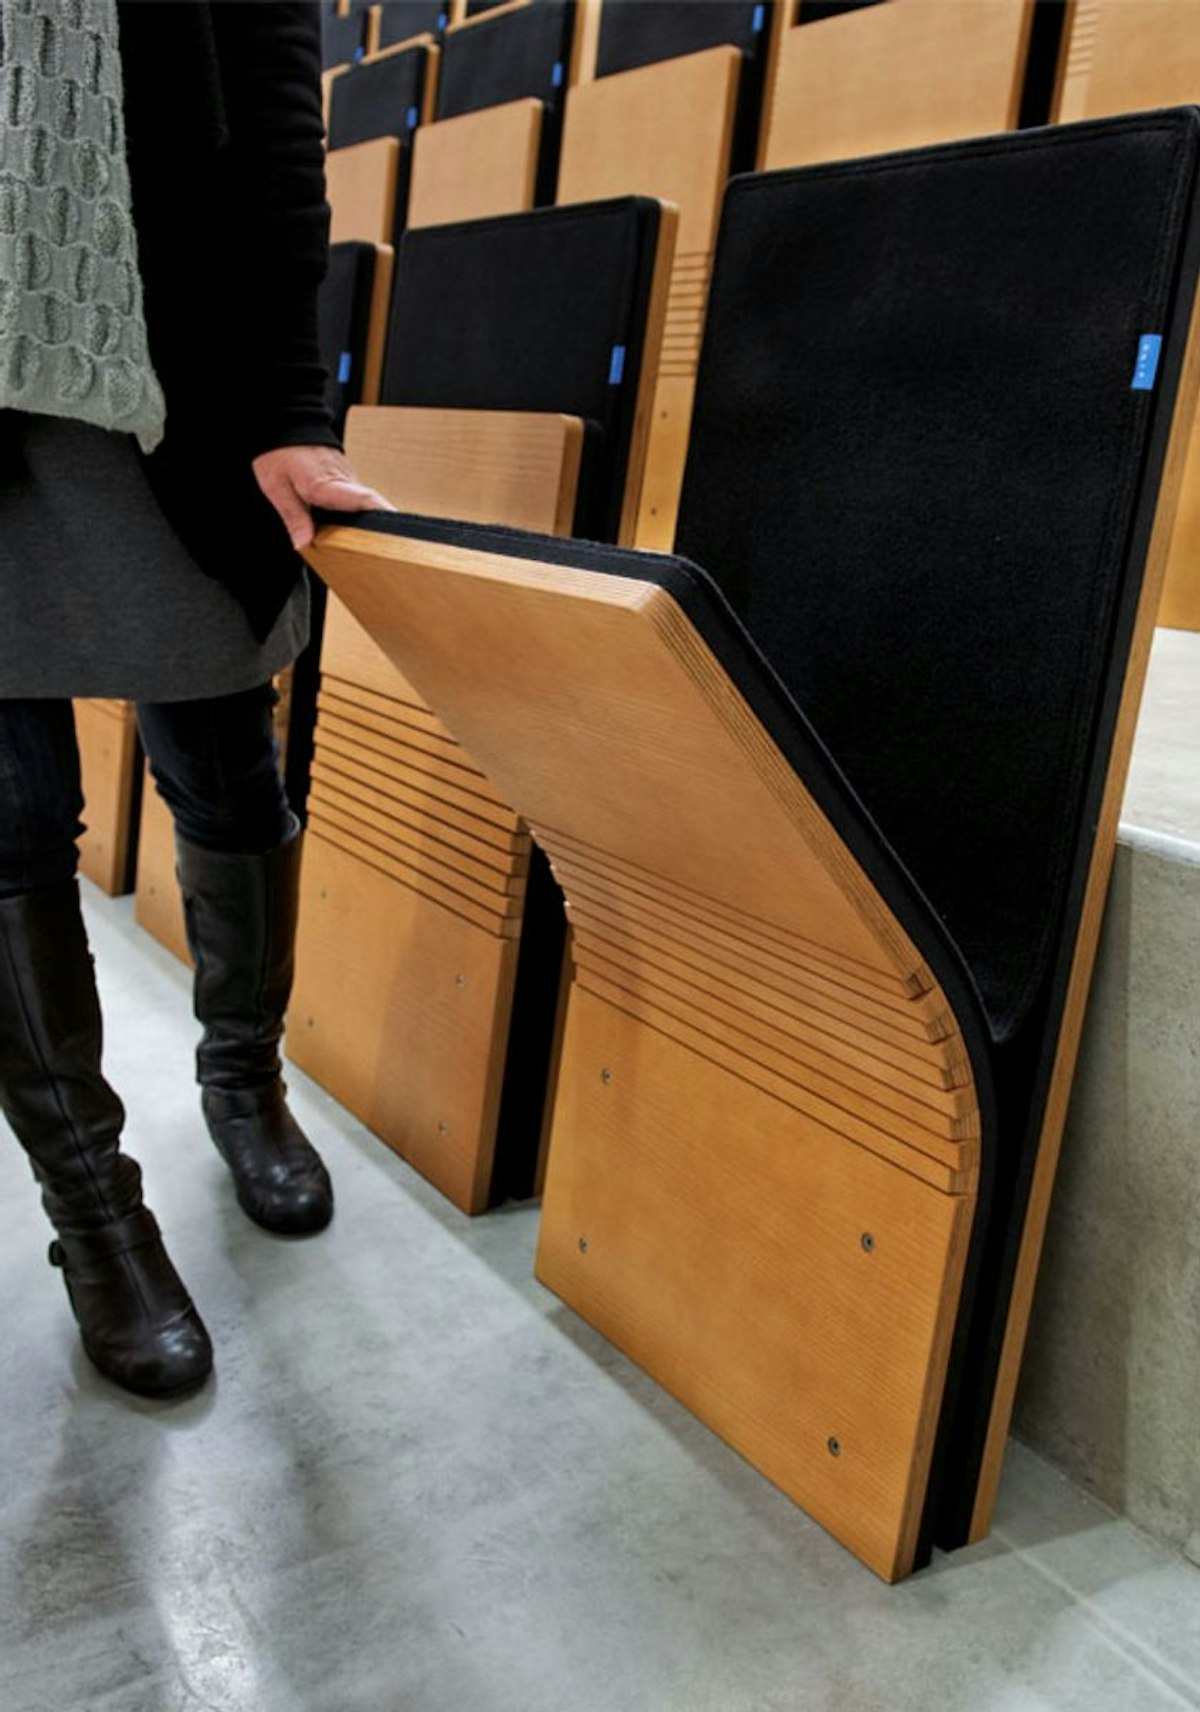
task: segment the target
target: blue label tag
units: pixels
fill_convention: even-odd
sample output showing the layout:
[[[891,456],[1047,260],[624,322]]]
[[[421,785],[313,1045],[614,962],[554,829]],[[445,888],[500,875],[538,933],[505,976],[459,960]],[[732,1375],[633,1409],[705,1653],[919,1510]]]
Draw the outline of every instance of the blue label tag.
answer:
[[[1152,390],[1155,384],[1162,343],[1161,335],[1145,334],[1140,339],[1131,386],[1133,390]]]
[[[365,48],[361,46],[355,48],[353,58],[356,63],[362,60],[365,55]]]
[[[764,27],[765,19],[765,10],[764,5],[760,4],[755,7],[752,26],[753,33],[760,33]]]
[[[439,14],[436,27],[439,32],[444,30],[448,23],[448,15],[445,11]]]
[[[551,81],[552,87],[558,88],[562,85],[564,73],[563,62],[556,62],[552,70]]]
[[[407,127],[410,131],[417,127],[419,120],[419,111],[416,106],[412,106],[408,110],[406,117]]]
[[[337,382],[341,385],[347,384],[351,376],[352,368],[352,353],[344,350],[340,357],[337,373]]]
[[[619,385],[622,381],[625,362],[626,348],[620,345],[613,346],[610,365],[609,385]]]

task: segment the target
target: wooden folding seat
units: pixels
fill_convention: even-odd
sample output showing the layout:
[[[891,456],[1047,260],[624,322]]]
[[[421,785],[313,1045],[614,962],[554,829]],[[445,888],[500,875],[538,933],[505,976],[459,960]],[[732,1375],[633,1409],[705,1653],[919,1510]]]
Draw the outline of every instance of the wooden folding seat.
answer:
[[[758,163],[767,168],[793,166],[990,133],[1047,120],[1063,12],[1060,6],[1033,5],[1030,0],[974,0],[966,8],[956,0],[885,0],[829,15],[799,7],[799,22],[784,30],[766,101]]]
[[[725,46],[737,48],[742,60],[731,152],[731,169],[738,172],[754,166],[764,86],[791,5],[759,0],[655,0],[651,5],[639,0],[604,0],[581,32],[578,81],[582,83]]]
[[[391,514],[326,521],[311,559],[342,600],[460,738],[549,852],[573,921],[574,960],[540,1234],[538,1274],[887,1579],[989,1528],[1200,361],[1188,334],[1199,259],[1200,114],[1186,109],[735,180],[725,199],[675,558]]]
[[[526,98],[423,126],[413,135],[413,154],[408,197],[407,224],[409,228],[525,211],[534,206],[545,104],[533,98]]]
[[[318,306],[321,355],[329,377],[327,400],[336,424],[341,428],[351,405],[377,398],[394,255],[386,246],[351,243],[332,246]],[[136,871],[135,920],[184,962],[189,960],[175,869],[174,837],[171,817],[146,768],[141,782]],[[275,729],[288,797],[301,816],[307,792],[325,602],[324,585],[310,579],[310,639],[307,648],[275,684],[281,696],[275,712]]]
[[[450,25],[445,34],[435,116],[440,121],[528,99],[541,101],[543,108],[536,196],[538,203],[552,200],[564,91],[573,77],[577,17],[584,10],[572,0],[510,0],[505,4]]]
[[[536,1183],[561,984],[564,923],[559,898],[523,824],[410,685],[351,624],[331,617],[323,654],[289,1054],[462,1208],[473,1213],[509,1194],[529,1194]],[[549,527],[631,540],[670,261],[673,218],[645,199],[626,200],[407,232],[400,248],[380,411],[352,412],[347,438],[356,464],[391,500],[436,515],[470,508],[474,517],[519,524],[536,506]]]
[[[132,704],[120,699],[76,699],[74,708],[85,808],[86,831],[79,840],[81,872],[110,896],[121,895],[131,889],[138,811],[139,755],[136,725]]]
[[[733,45],[719,47],[613,74],[573,88],[567,97],[557,195],[560,204],[634,192],[655,196],[679,208],[679,228],[650,433],[642,501],[636,525],[637,544],[668,551],[673,542],[685,458],[696,369],[722,194],[729,175],[743,56]],[[714,13],[740,10],[717,4]]]
[[[1078,0],[1069,10],[1068,32],[1054,112],[1055,119],[1067,121],[1160,107],[1200,99],[1200,9],[1190,0],[1155,0],[1151,5],[1131,5],[1115,0]],[[1159,624],[1200,631],[1200,432],[1196,433],[1190,447],[1159,616]]]
[[[354,68],[339,72],[330,79],[326,171],[332,242],[357,241],[392,244],[405,221],[413,132],[431,116],[437,77],[439,49],[432,36],[422,37],[381,53]]]

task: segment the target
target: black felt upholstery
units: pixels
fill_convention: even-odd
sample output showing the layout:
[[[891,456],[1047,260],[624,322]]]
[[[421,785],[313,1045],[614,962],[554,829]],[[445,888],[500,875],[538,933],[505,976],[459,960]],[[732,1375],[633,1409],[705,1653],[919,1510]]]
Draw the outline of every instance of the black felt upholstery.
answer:
[[[886,3],[886,0],[801,0],[795,20],[796,25],[807,25],[879,4]]]
[[[442,55],[436,113],[439,120],[528,97],[542,99],[550,116],[558,111],[565,90],[570,58],[574,10],[570,0],[540,0],[534,4],[447,33]]]
[[[493,9],[502,4],[506,3],[506,0],[467,0],[465,11],[466,17],[472,17]]]
[[[732,44],[748,54],[756,50],[766,32],[768,7],[757,0],[648,0],[603,0],[597,51],[596,76],[604,76],[725,44]]]
[[[368,61],[334,80],[330,98],[328,146],[333,150],[381,137],[408,138],[420,119],[429,62],[429,48],[422,43],[380,59]]]
[[[421,34],[440,36],[448,20],[449,0],[383,0],[380,19],[379,42],[380,49],[399,44]]]
[[[658,204],[638,197],[407,231],[399,246],[381,401],[386,404],[560,412],[581,416],[593,425],[578,525],[601,538],[614,538],[621,508],[659,223]],[[614,353],[619,351],[620,377],[614,379]]]
[[[730,187],[714,276],[677,541],[722,584],[964,953],[998,1040],[1011,1034],[1038,995],[1053,957],[1072,865],[1091,739],[1091,712],[1120,586],[1154,394],[1130,390],[1140,335],[1163,332],[1173,284],[1160,259],[1183,210],[1190,168],[1178,117],[1093,129],[1069,128],[850,165],[738,180]]]
[[[328,375],[326,400],[339,434],[343,431],[346,413],[351,405],[361,400],[371,302],[377,254],[374,244],[343,242],[330,247],[328,270],[319,295],[319,332],[321,356]]]
[[[353,11],[345,17],[337,16],[330,4],[321,7],[322,58],[324,69],[353,62],[361,57],[364,46],[366,21],[363,12]]]

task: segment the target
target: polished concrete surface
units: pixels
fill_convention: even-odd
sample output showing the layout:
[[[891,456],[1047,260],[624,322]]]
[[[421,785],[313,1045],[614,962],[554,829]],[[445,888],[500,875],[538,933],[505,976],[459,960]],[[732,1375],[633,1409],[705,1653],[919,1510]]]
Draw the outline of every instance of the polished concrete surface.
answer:
[[[0,1148],[0,1195],[15,1212],[0,1255],[7,1311],[0,1323],[0,1712],[819,1712],[1051,1712],[1148,1712],[1200,1705],[1200,1571],[1112,1514],[1019,1444],[1011,1447],[994,1535],[889,1590],[531,1279],[536,1212],[522,1207],[468,1222],[295,1072],[295,1106],[323,1146],[338,1182],[339,1212],[330,1232],[303,1244],[271,1239],[244,1222],[195,1114],[186,972],[133,925],[131,904],[87,894],[109,1026],[108,1070],[130,1106],[129,1146],[145,1163],[151,1200],[218,1345],[218,1378],[200,1397],[175,1407],[128,1400],[94,1375],[80,1354],[24,1161],[13,1144]]]

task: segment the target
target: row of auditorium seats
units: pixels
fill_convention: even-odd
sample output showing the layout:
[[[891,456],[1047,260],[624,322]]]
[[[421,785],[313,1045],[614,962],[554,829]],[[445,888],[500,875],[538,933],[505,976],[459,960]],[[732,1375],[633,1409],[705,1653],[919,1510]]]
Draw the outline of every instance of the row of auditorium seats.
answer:
[[[868,7],[787,3],[769,88],[759,161],[772,167],[985,131],[1049,114],[1063,120],[1186,101],[1200,91],[1200,18],[1189,0],[1156,0],[1154,7],[1131,7],[1118,0],[1080,0],[1070,9],[1039,7],[1025,54],[1029,75],[1017,76],[1024,7],[996,0],[972,9],[969,31],[959,8],[932,0],[890,0]],[[581,189],[563,179],[566,198],[641,190],[679,203],[683,225],[675,303],[677,322],[665,341],[655,425],[658,447],[651,463],[639,539],[670,544],[672,480],[678,478],[703,300],[703,279],[691,277],[685,258],[707,254],[702,236],[706,191],[721,174],[723,109],[699,142],[682,120],[700,113],[705,101],[666,99],[669,119],[639,151],[627,116],[617,121],[631,171],[618,179],[607,148],[573,142],[583,127],[584,91],[570,92],[581,113],[564,171],[581,161],[597,175]],[[522,102],[421,127],[413,153],[421,170],[407,207],[411,225],[528,207],[533,201],[541,108],[530,96]],[[136,850],[139,760],[129,710],[107,719],[81,710],[86,785],[94,824],[85,843],[86,870],[106,889],[125,890]],[[586,30],[596,54],[591,71],[607,74],[698,43],[697,29],[740,46],[744,81],[747,7],[669,0],[605,0],[603,33],[593,9]],[[1200,447],[1192,445],[1160,621],[1189,628],[1200,627]],[[437,42],[462,12],[461,4],[434,5],[431,0],[392,0],[376,11],[381,26],[363,47],[391,46],[425,33]],[[372,213],[355,207],[354,175],[339,185],[337,161],[331,163],[336,221],[344,235],[377,237],[395,228],[396,178],[375,191]],[[313,698],[298,696],[293,785],[301,802]],[[695,184],[649,166],[692,151]],[[365,29],[370,7],[342,7]],[[1054,33],[1065,17],[1069,27],[1059,46]],[[798,31],[803,18],[822,27]],[[661,458],[665,492],[655,471]]]
[[[1177,302],[1157,415],[1137,394],[1119,421],[1109,406],[1115,353],[1087,384],[1014,424],[1013,381],[1062,374],[1097,317],[1116,352],[1166,314],[1178,253],[1159,170],[1187,204],[1195,139],[1184,125],[1101,127],[1072,193],[1069,136],[907,160],[892,174],[842,168],[742,182],[726,199],[720,263],[708,303],[721,195],[735,156],[743,53],[725,38],[698,51],[564,83],[554,207],[529,208],[544,152],[525,129],[518,201],[469,220],[438,191],[413,222],[424,144],[515,112],[512,101],[433,121],[448,54],[421,42],[425,80],[393,144],[412,151],[407,220],[336,248],[323,330],[354,461],[405,512],[458,520],[329,531],[314,562],[352,609],[332,600],[320,666],[291,1054],[466,1210],[546,1184],[539,1273],[888,1577],[988,1524],[1082,1005],[1170,505],[1160,512],[1144,600],[1139,575],[1182,338]],[[1077,7],[1053,77],[1052,10],[981,0],[970,27],[943,0],[885,0],[869,7],[780,9],[758,148],[770,167],[1014,127],[1037,98],[1105,104],[1104,1]],[[1133,532],[1092,599],[1101,506],[1117,490]],[[585,16],[599,74],[605,18],[702,10],[608,1]],[[479,130],[444,185],[467,191],[496,164]],[[824,143],[805,127],[828,91],[861,116]],[[685,552],[712,572],[750,636],[700,575],[629,547]],[[1079,541],[1053,581],[1036,527],[1055,517],[1054,542]],[[1157,252],[1134,216],[1136,182],[1167,236]],[[561,907],[544,854],[566,891],[573,935],[564,961]],[[934,85],[919,112],[908,50]],[[1101,663],[1079,641],[1093,633],[1116,639]],[[332,78],[330,113],[364,71]],[[556,0],[498,9],[498,28]],[[537,539],[471,532],[469,523],[532,531]],[[1174,166],[1150,164],[1160,131]],[[852,268],[834,240],[855,233]]]
[[[1133,8],[1116,0],[1079,0],[1060,50],[1054,34],[1066,13],[1059,6],[1039,7],[1028,39],[1022,33],[1027,8],[999,0],[972,9],[969,31],[953,5],[931,0],[887,0],[852,18],[857,7],[804,5],[782,14],[758,156],[761,165],[775,167],[991,130],[1051,114],[1065,120],[1186,100],[1200,89],[1200,24],[1189,0],[1158,0],[1154,7]],[[756,7],[699,1],[607,0],[598,14],[584,5],[593,58],[588,74],[604,78],[669,55],[679,76],[608,91],[575,89],[559,183],[560,201],[638,190],[678,203],[683,221],[674,301],[675,321],[665,341],[641,541],[670,545],[710,244],[704,240],[709,207],[738,156],[718,91],[685,86],[719,74],[698,64],[684,72],[680,53],[726,42],[742,55],[733,78],[745,88],[766,70],[768,54],[750,51],[771,29],[754,29]],[[420,127],[410,144],[400,141],[370,143],[377,165],[333,156],[331,178],[337,236],[391,238],[405,198],[401,165],[413,160],[406,215],[411,225],[529,207],[536,198],[542,105],[532,97]],[[125,889],[137,836],[136,746],[127,709],[121,741],[92,743],[91,725],[102,738],[117,734],[109,721],[90,718],[85,760],[95,826],[85,847],[86,868],[105,888]],[[1200,626],[1200,449],[1193,449],[1164,598],[1161,622],[1193,628]],[[361,43],[367,52],[425,35],[436,44],[463,9],[426,0],[394,0],[375,10],[380,27]],[[427,120],[435,111],[435,52],[424,42],[399,57],[424,71],[418,100],[397,99],[404,134],[414,105]],[[301,802],[312,694],[297,697],[294,788]],[[484,66],[503,55],[501,26],[512,5],[493,24]],[[346,12],[363,30],[373,9],[356,4]],[[649,135],[638,129],[639,113],[656,117]],[[743,119],[757,120],[757,106],[743,98]],[[796,26],[804,17],[823,26],[801,32]]]

